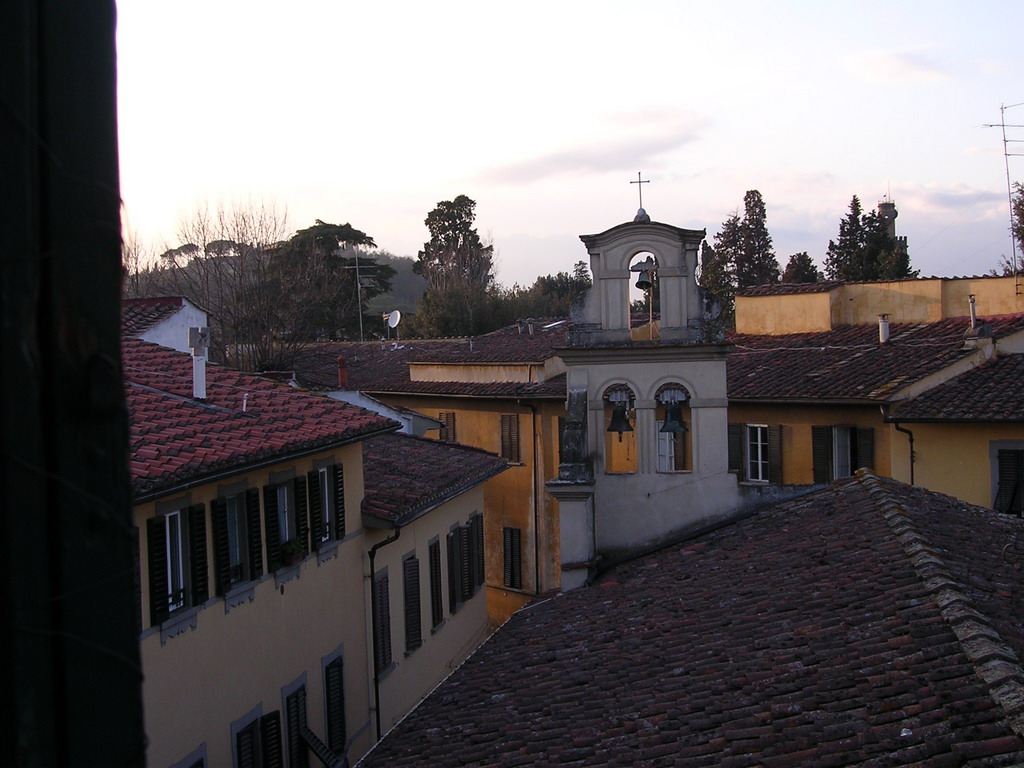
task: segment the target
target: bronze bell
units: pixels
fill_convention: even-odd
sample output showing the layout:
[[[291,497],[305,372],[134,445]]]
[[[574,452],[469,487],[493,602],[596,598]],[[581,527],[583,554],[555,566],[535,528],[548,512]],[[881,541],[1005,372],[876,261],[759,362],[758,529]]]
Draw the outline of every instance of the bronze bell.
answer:
[[[682,420],[681,407],[678,403],[666,404],[665,408],[666,412],[665,419],[659,432],[664,433],[683,433],[688,432],[688,428]]]
[[[653,284],[650,270],[644,270],[639,273],[638,279],[635,284],[636,288],[646,291],[652,288]]]
[[[619,441],[621,441],[623,432],[634,432],[633,428],[630,424],[628,418],[625,404],[613,405],[611,421],[607,429],[608,432],[617,432],[619,436]]]

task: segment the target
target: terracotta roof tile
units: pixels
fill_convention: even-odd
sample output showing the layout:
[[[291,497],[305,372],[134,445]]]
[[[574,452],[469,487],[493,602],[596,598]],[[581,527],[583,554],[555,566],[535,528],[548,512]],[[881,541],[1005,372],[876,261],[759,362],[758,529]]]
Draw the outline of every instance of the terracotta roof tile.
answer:
[[[155,297],[150,298],[126,299],[122,301],[122,335],[134,337],[142,334],[163,320],[172,315],[184,305],[183,297]]]
[[[365,495],[362,504],[362,513],[401,525],[438,504],[465,491],[508,468],[507,462],[496,455],[473,447],[404,435],[392,434],[369,439],[363,443]]]
[[[1024,355],[1016,354],[1000,357],[938,386],[899,408],[895,415],[902,420],[929,421],[1004,421],[1019,422],[1024,421]]]
[[[964,335],[969,323],[968,318],[951,318],[931,323],[890,324],[890,342],[879,344],[877,325],[846,326],[829,331],[772,336],[734,333],[727,337],[736,347],[727,359],[728,392],[730,399],[826,399],[883,401],[904,387],[968,355],[964,347]],[[1024,314],[985,317],[997,337],[1024,330]]]
[[[513,616],[364,759],[362,766],[487,765],[651,766],[1024,765],[1024,676],[1018,660],[1024,652],[1019,619],[1024,607],[1020,566],[1003,557],[1003,547],[1024,534],[1024,522],[867,474],[770,509],[703,536],[625,564],[601,576],[595,585],[533,604]]]
[[[130,421],[130,466],[134,492],[137,497],[158,493],[188,482],[309,451],[375,435],[398,427],[396,422],[360,408],[249,374],[229,370],[213,364],[207,366],[207,398],[204,402],[192,399],[192,361],[189,355],[138,340],[125,338],[121,341]]]
[[[846,282],[838,281],[826,281],[811,283],[783,283],[745,287],[736,291],[737,296],[751,297],[760,296],[788,295],[795,294],[828,292],[842,286]]]

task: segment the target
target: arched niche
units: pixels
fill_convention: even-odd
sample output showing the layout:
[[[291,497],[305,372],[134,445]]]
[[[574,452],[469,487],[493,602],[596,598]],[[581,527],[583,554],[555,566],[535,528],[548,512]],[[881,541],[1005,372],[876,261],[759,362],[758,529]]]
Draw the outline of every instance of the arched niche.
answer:
[[[634,341],[641,340],[655,340],[659,338],[657,319],[660,311],[660,294],[659,261],[656,255],[648,250],[641,250],[632,255],[628,262],[629,284],[629,304],[628,311],[630,318],[631,337]]]
[[[604,472],[612,474],[627,474],[636,473],[639,468],[639,460],[636,427],[636,392],[626,383],[615,383],[605,388],[601,396],[604,407]]]
[[[691,393],[688,388],[678,381],[669,381],[660,385],[654,393],[657,450],[656,451],[656,472],[691,472],[693,467],[693,438],[692,427],[693,423],[690,408]]]

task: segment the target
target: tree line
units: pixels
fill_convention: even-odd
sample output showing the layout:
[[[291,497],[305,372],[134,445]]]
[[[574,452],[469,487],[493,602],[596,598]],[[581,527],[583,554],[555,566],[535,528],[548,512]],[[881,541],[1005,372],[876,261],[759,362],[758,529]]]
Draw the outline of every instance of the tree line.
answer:
[[[208,312],[211,334],[211,358],[239,370],[258,371],[289,369],[301,349],[319,340],[354,340],[379,337],[383,331],[378,307],[407,259],[376,251],[374,238],[348,224],[331,224],[321,220],[288,236],[283,218],[272,206],[251,205],[198,210],[179,225],[180,244],[148,262],[140,242],[129,238],[123,246],[124,296],[184,295]],[[476,202],[463,194],[450,201],[440,201],[424,220],[430,236],[410,268],[424,286],[413,311],[402,318],[402,336],[426,338],[474,335],[492,331],[526,317],[566,317],[573,302],[590,287],[591,279],[584,261],[577,262],[572,271],[538,277],[532,285],[503,288],[495,282],[493,244],[483,242],[474,226]]]
[[[781,271],[767,227],[766,207],[760,191],[750,190],[744,195],[742,216],[736,210],[725,220],[713,238],[713,245],[705,241],[701,249],[699,282],[708,297],[720,305],[724,324],[729,328],[734,322],[734,295],[737,290],[758,285],[785,283],[812,283],[827,279],[847,281],[893,280],[917,277],[918,271],[911,268],[905,242],[893,236],[886,219],[877,211],[864,212],[857,196],[852,197],[848,212],[840,222],[837,240],[829,240],[822,273],[806,251],[792,254]]]

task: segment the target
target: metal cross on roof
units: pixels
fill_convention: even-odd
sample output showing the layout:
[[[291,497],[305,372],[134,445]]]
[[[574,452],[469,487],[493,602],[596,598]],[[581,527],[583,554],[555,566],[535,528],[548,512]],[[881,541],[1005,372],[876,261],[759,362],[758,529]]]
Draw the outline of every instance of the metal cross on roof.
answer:
[[[639,206],[642,210],[643,207],[642,196],[642,184],[651,182],[648,180],[642,180],[641,176],[641,172],[638,172],[638,179],[629,183],[638,185],[639,199]]]

